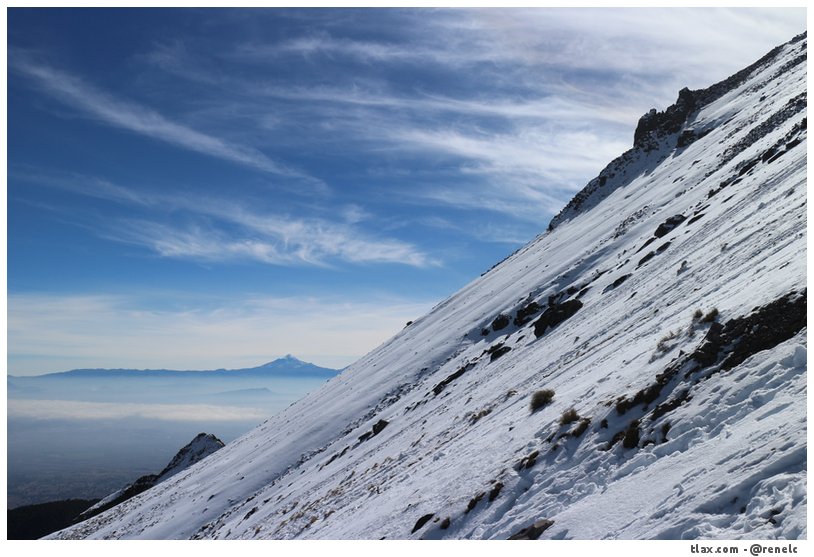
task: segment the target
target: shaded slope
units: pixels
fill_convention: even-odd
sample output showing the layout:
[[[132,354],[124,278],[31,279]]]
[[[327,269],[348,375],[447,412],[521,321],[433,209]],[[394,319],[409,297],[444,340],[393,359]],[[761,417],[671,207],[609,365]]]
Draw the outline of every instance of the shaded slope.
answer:
[[[7,540],[34,540],[73,524],[79,514],[97,502],[97,500],[70,499],[31,505],[21,506],[7,511]]]

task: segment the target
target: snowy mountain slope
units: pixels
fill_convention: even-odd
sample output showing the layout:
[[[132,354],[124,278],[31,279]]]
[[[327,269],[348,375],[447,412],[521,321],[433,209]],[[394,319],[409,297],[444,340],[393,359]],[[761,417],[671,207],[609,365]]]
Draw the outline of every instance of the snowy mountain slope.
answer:
[[[652,168],[671,153],[670,149],[660,148],[665,141],[681,150],[709,131],[710,123],[698,122],[694,125],[688,125],[688,118],[697,108],[707,105],[738,88],[753,74],[769,66],[776,74],[784,73],[788,68],[805,63],[807,55],[805,49],[799,50],[793,58],[786,58],[780,67],[771,64],[782,52],[786,45],[780,45],[750,66],[707,88],[694,91],[685,88],[680,91],[676,103],[662,112],[652,109],[640,118],[634,134],[634,146],[610,163],[552,219],[549,225],[549,231],[572,217],[593,207],[617,188],[628,185],[637,174],[634,170],[644,164]],[[748,140],[753,140],[764,132],[772,129],[778,124],[806,108],[805,92],[790,99],[784,109],[775,112],[765,125],[752,128]],[[719,160],[719,165],[737,153],[739,149],[731,149],[724,153],[724,160]],[[791,44],[805,40],[807,35],[803,34],[792,39]],[[677,132],[681,132],[677,139],[673,137]]]
[[[803,36],[783,46],[686,115],[678,130],[652,134],[649,149],[637,150],[616,169],[627,177],[599,196],[571,212],[555,226],[311,394],[201,462],[135,498],[54,536],[60,538],[627,538],[798,538],[806,536],[806,438],[805,215],[806,193],[805,56],[807,41]],[[551,403],[531,411],[533,392],[553,389]]]
[[[180,449],[173,458],[161,472],[140,477],[134,482],[108,495],[80,514],[80,518],[89,518],[138,494],[166,480],[224,447],[224,443],[213,434],[200,433],[189,443]]]

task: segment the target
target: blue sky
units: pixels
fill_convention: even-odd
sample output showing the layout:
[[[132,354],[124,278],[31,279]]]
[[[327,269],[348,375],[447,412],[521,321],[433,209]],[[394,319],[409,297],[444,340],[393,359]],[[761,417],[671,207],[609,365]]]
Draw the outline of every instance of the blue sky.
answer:
[[[611,159],[630,147],[637,118],[651,107],[666,108],[684,85],[699,89],[725,77],[805,29],[805,10],[624,10],[620,9],[410,10],[18,9],[8,10],[8,345],[10,374],[32,374],[82,367],[234,368],[257,364],[288,353],[325,366],[346,366],[545,229],[552,215]]]

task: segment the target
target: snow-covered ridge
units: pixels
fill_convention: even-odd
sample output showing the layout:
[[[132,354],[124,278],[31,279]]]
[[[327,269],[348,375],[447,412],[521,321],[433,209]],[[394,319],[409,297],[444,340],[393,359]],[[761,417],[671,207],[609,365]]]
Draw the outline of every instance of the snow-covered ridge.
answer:
[[[158,475],[156,480],[156,484],[160,483],[164,481],[195,463],[203,459],[207,456],[224,447],[224,443],[213,434],[200,433],[188,444],[181,449]]]
[[[671,148],[683,149],[710,130],[690,124],[699,110],[741,86],[751,76],[759,73],[767,67],[772,67],[778,73],[785,73],[793,66],[804,65],[807,58],[805,45],[807,32],[795,37],[788,43],[777,47],[746,68],[707,88],[693,91],[687,88],[681,90],[675,103],[660,113],[654,108],[640,118],[634,134],[634,146],[614,160],[569,201],[567,205],[550,221],[548,230],[552,230],[561,223],[594,206],[617,188],[627,185],[638,173],[659,165]],[[802,96],[790,101],[792,110],[785,107],[779,111],[780,117],[789,117],[805,108],[805,91]],[[778,68],[772,65],[788,46],[803,43],[796,56],[784,59],[784,65]]]
[[[213,434],[200,433],[189,443],[180,449],[173,458],[162,471],[155,475],[151,474],[139,478],[131,484],[106,496],[81,514],[79,518],[89,518],[142,492],[166,480],[224,447],[224,443]]]
[[[680,148],[668,137],[627,165],[613,187],[467,286],[317,390],[211,456],[144,493],[89,520],[53,535],[57,538],[541,538],[802,538],[806,536],[806,167],[806,65],[794,62],[806,53],[805,37],[782,46],[733,86],[689,115],[682,128],[699,131]]]

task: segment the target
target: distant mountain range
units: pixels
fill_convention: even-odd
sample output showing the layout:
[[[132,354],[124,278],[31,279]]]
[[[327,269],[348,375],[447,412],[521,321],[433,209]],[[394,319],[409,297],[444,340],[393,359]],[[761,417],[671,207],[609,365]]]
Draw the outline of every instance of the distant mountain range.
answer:
[[[176,378],[229,378],[272,377],[329,378],[338,374],[341,370],[321,367],[301,360],[289,354],[283,357],[256,367],[236,369],[196,370],[140,369],[77,369],[34,376],[21,376],[9,375],[9,379],[17,380],[44,379],[97,378],[127,377]]]
[[[225,441],[230,441],[337,376],[341,371],[304,362],[291,355],[259,366],[241,369],[194,371],[117,369],[81,369],[35,376],[8,376],[7,381],[7,416],[9,423],[9,500],[16,506],[60,499],[92,499],[108,493],[159,465],[170,451],[183,445],[197,431],[213,432]],[[51,512],[66,506],[72,513],[76,506],[67,504],[44,507],[41,512]]]
[[[234,406],[247,406],[276,411],[338,374],[342,370],[320,367],[289,355],[253,368],[202,370],[203,371],[156,369],[80,369],[34,376],[7,376],[7,392],[9,400],[61,400],[147,404],[224,404]]]

